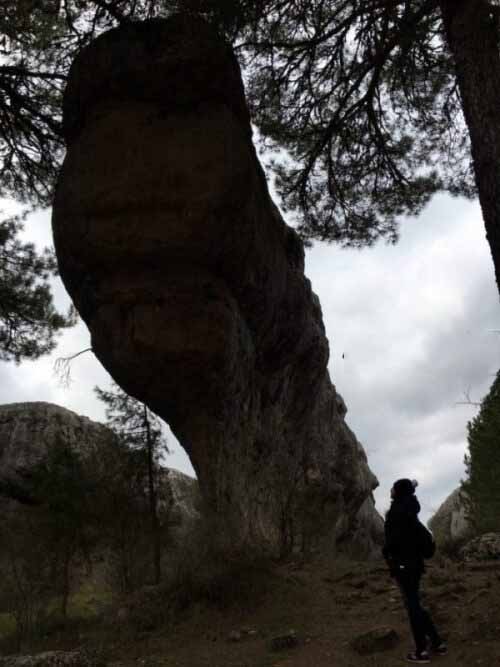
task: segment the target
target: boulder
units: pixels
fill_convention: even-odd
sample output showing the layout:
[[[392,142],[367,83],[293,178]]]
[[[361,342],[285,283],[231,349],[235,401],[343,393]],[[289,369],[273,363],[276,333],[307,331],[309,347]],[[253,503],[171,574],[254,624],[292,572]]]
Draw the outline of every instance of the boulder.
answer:
[[[500,560],[500,533],[491,532],[493,533],[486,533],[469,541],[460,551],[460,555],[463,560],[470,561],[477,561]]]
[[[119,385],[167,421],[187,452],[196,471],[205,505],[219,536],[226,535],[228,549],[251,548],[276,554],[309,540],[310,534],[331,528],[339,539],[351,534],[359,511],[378,483],[367,463],[365,451],[345,423],[345,406],[328,375],[329,350],[319,302],[304,274],[304,248],[295,231],[286,225],[269,194],[264,174],[256,155],[239,66],[231,47],[202,21],[176,14],[168,19],[128,24],[103,34],[81,52],[71,67],[64,102],[64,123],[67,151],[57,186],[53,210],[54,239],[61,276],[91,334],[93,351]]]

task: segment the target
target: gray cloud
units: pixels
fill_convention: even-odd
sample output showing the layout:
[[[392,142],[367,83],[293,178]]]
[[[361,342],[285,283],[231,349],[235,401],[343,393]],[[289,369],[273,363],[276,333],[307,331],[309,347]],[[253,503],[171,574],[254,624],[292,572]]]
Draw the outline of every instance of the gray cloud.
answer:
[[[437,196],[418,221],[408,220],[401,226],[401,240],[396,247],[379,246],[361,251],[343,250],[321,246],[313,248],[307,255],[307,272],[321,301],[327,330],[331,343],[330,374],[349,407],[348,421],[368,452],[369,461],[381,484],[375,495],[381,508],[387,507],[390,486],[397,477],[419,477],[424,519],[456,487],[463,473],[463,457],[466,447],[466,422],[477,412],[476,408],[456,405],[467,391],[474,400],[479,400],[487,391],[500,364],[500,339],[491,330],[499,327],[498,299],[488,245],[485,240],[479,207],[474,203]]]

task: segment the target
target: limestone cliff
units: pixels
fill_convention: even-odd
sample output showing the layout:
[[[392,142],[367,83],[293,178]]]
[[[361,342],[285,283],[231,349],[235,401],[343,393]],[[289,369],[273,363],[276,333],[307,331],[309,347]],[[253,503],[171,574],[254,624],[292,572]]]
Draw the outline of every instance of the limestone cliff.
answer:
[[[82,51],[71,68],[64,104],[64,125],[68,149],[58,183],[53,212],[54,238],[62,279],[90,330],[94,353],[124,390],[142,401],[168,422],[191,458],[206,506],[233,545],[246,544],[275,551],[308,541],[319,527],[333,527],[339,539],[354,529],[357,512],[377,484],[361,446],[344,422],[345,407],[326,371],[329,353],[319,302],[304,274],[304,249],[296,233],[285,224],[271,198],[255,152],[239,67],[231,48],[205,24],[178,17],[127,25],[104,34]]]
[[[0,498],[17,500],[25,503],[37,502],[30,497],[28,480],[32,469],[54,446],[64,445],[77,452],[83,458],[94,454],[98,456],[103,446],[113,438],[111,431],[105,426],[57,405],[41,402],[32,402],[0,405]],[[168,517],[169,524],[175,524],[174,534],[182,534],[198,516],[198,493],[196,480],[170,468],[160,468],[158,491],[160,517]]]
[[[30,469],[46,455],[50,447],[60,444],[66,445],[82,454],[98,447],[112,437],[110,431],[104,426],[56,405],[43,402],[0,404],[0,495],[25,501],[30,499],[26,496],[24,480],[30,474]]]

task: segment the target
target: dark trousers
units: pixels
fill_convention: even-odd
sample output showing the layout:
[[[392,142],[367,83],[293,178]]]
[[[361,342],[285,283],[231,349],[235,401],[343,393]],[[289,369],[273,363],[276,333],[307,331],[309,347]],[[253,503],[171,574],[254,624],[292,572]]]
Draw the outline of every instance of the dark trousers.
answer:
[[[421,606],[419,590],[421,575],[421,571],[409,569],[399,570],[395,578],[400,588],[408,614],[410,624],[416,647],[417,653],[427,649],[427,637],[433,646],[439,645],[441,640],[429,613]]]

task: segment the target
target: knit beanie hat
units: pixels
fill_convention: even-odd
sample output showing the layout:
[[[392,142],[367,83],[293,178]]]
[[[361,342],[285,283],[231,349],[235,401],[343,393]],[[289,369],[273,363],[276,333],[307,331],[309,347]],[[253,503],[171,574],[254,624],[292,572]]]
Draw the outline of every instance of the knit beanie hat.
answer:
[[[412,496],[415,492],[415,488],[418,484],[417,480],[412,480],[404,478],[396,481],[393,486],[394,492],[395,497],[401,497]]]

